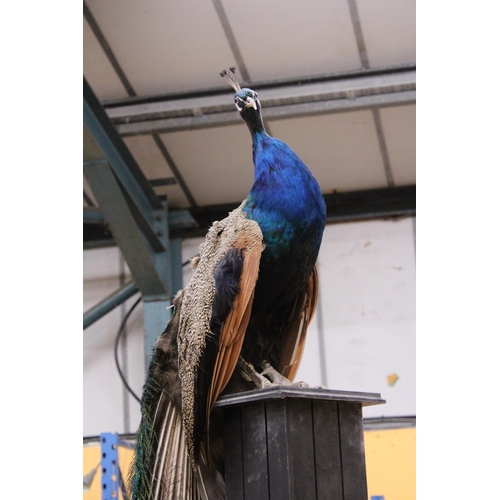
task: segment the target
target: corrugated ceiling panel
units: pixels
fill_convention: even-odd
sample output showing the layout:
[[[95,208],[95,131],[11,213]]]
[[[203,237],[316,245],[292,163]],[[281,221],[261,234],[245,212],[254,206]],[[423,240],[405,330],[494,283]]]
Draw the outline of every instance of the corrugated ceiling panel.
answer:
[[[121,82],[101,47],[97,39],[85,19],[83,20],[83,43],[84,47],[83,56],[83,72],[85,77],[95,93],[100,100],[104,100],[117,99],[127,97],[127,93]]]
[[[127,146],[145,175],[149,180],[162,178],[175,177],[152,137],[148,135],[143,136],[127,137],[124,140]],[[185,207],[189,206],[188,201],[179,185],[168,186],[155,188],[155,191],[158,195],[167,194],[168,197],[169,207]]]
[[[300,0],[277,0],[270,2],[266,0],[255,0],[248,2],[229,0],[222,0],[223,5],[252,81],[315,75],[360,68],[361,64],[349,12],[347,1],[316,0],[312,2],[304,2]]]
[[[213,6],[209,0],[192,0],[188,2],[181,0],[149,0],[145,1],[129,0],[88,0],[88,5],[137,95],[147,95],[204,88],[223,85],[219,73],[222,68],[236,64]],[[249,6],[245,4],[244,12],[250,12]]]
[[[149,180],[154,179],[168,177],[173,177],[173,174],[153,139],[151,135],[142,135],[140,136],[136,136],[124,137],[123,139],[129,149],[145,175]]]
[[[409,105],[398,107],[384,108],[380,110],[380,114],[391,167],[395,183],[398,186],[403,185],[416,184],[416,105]]]
[[[416,9],[415,0],[356,0],[363,34],[369,61],[372,67],[416,62]]]
[[[176,132],[160,135],[172,158],[173,158],[194,198],[199,205],[204,205],[235,202],[242,201],[247,195],[253,183],[253,166],[251,140],[248,128],[243,124],[216,128]]]
[[[270,122],[269,128],[274,136],[284,141],[297,153],[310,169],[317,179],[324,194],[334,190],[353,190],[374,188],[387,186],[386,178],[372,114],[369,110],[358,111],[274,121]]]

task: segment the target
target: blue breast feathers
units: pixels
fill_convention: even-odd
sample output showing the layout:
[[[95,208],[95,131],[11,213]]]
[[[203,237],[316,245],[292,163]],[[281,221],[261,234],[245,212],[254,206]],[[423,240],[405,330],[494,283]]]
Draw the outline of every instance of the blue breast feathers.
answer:
[[[255,168],[255,180],[244,209],[248,217],[258,222],[262,229],[267,251],[278,256],[290,249],[290,245],[311,239],[309,243],[319,248],[326,218],[326,207],[318,183],[302,160],[283,142],[264,133],[254,136],[253,147],[253,156]]]

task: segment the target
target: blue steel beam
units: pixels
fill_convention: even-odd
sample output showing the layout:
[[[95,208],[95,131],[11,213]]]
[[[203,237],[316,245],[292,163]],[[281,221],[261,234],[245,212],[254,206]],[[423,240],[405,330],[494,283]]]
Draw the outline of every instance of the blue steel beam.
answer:
[[[139,290],[134,282],[130,282],[104,299],[88,311],[83,316],[83,329],[85,329],[128,299],[137,293]]]
[[[89,85],[84,78],[84,161],[84,174],[106,222],[130,269],[135,282],[143,297],[146,368],[148,364],[152,346],[165,327],[171,315],[169,307],[171,303],[172,287],[172,277],[171,268],[172,262],[180,260],[177,243],[175,255],[171,256],[167,208],[156,194],[108,117]],[[175,287],[180,279],[177,272]]]
[[[90,161],[84,161],[84,173],[105,220],[122,252],[137,285],[145,299],[160,300],[170,299],[171,291],[169,259],[169,239],[166,207],[161,202],[108,117],[86,80],[84,79],[83,111],[84,117],[84,153]]]
[[[84,161],[84,174],[106,222],[130,269],[134,280],[143,297],[143,303],[146,368],[149,364],[152,346],[170,318],[171,280],[168,217],[167,210],[160,200],[136,163],[125,144],[114,128],[90,87],[84,78]]]
[[[84,223],[93,224],[104,223],[105,221],[102,212],[95,208],[84,208],[83,211],[83,221]]]
[[[135,282],[145,298],[164,299],[170,298],[170,274],[168,244],[169,245],[167,217],[166,209],[153,211],[154,223],[153,228],[164,250],[160,252],[155,252],[137,223],[132,211],[109,164],[100,162],[92,163],[92,162],[84,164],[84,173],[88,182],[118,245],[130,269]]]
[[[154,211],[154,229],[165,250],[161,252],[154,252],[135,220],[129,205],[110,166],[106,163],[100,162],[89,162],[84,164],[84,174],[91,187],[92,191],[113,234],[114,240],[119,247],[131,271],[133,277],[143,297],[144,349],[146,370],[149,365],[153,346],[170,319],[171,313],[169,308],[172,291],[171,280],[171,261],[169,245],[168,222],[168,216],[166,208]]]
[[[184,229],[196,228],[198,225],[187,209],[176,209],[169,212],[168,216],[169,228],[169,232],[176,231],[180,231]],[[96,208],[83,208],[83,224],[99,224],[105,223],[104,216],[100,210]]]
[[[83,112],[84,122],[91,133],[93,138],[111,165],[115,174],[138,208],[145,214],[154,209],[162,209],[163,205],[118,133],[105,112],[90,86],[84,77],[83,84],[83,91],[84,103]]]
[[[156,215],[154,211],[163,209],[163,204],[154,191],[152,187],[114,127],[91,88],[84,78],[83,112],[84,120],[84,155],[92,164],[108,162],[111,167],[126,200],[131,210],[136,223],[156,253],[165,250],[152,229]],[[90,162],[84,161],[84,167]],[[91,139],[90,141],[88,132],[90,132]],[[102,203],[98,200],[99,206]]]
[[[170,257],[171,271],[172,295],[175,296],[175,294],[183,288],[182,249],[182,242],[181,238],[171,238],[170,241]]]

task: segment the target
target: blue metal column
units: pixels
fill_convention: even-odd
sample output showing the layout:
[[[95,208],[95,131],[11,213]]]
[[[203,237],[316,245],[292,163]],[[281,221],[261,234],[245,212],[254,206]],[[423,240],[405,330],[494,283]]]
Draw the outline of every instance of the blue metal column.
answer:
[[[170,240],[170,256],[171,278],[171,285],[172,295],[175,296],[183,287],[183,281],[182,258],[182,242],[181,238],[174,238]]]
[[[151,360],[153,347],[157,339],[165,329],[167,324],[171,317],[171,311],[169,308],[171,304],[171,300],[157,300],[144,298],[143,305],[144,344],[145,364],[146,374]]]
[[[171,300],[162,300],[152,297],[144,297],[143,307],[144,329],[145,370],[148,370],[149,365],[152,355],[153,348],[159,335],[164,331],[168,322],[172,318],[171,304]],[[183,288],[182,275],[182,242],[180,238],[175,238],[168,241],[170,260],[171,291],[173,296]]]
[[[118,496],[120,480],[119,474],[120,474],[118,463],[118,434],[108,433],[102,433],[100,436],[101,450],[102,488],[102,500],[118,500]]]

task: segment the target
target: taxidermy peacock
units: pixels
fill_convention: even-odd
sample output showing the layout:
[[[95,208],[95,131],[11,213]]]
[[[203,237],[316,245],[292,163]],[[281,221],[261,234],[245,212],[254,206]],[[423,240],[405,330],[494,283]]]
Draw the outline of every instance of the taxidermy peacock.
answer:
[[[244,202],[223,220],[213,224],[200,248],[200,255],[192,262],[193,278],[173,300],[174,314],[155,346],[141,402],[141,417],[131,478],[132,499],[219,500],[225,498],[222,429],[221,413],[213,407],[219,395],[264,387],[274,384],[291,384],[297,371],[302,354],[306,332],[317,303],[318,279],[315,265],[325,225],[326,208],[318,183],[301,159],[283,142],[268,135],[264,128],[258,93],[248,88],[240,88],[231,69],[221,73],[235,89],[234,100],[238,111],[250,130],[254,165],[254,183]]]

